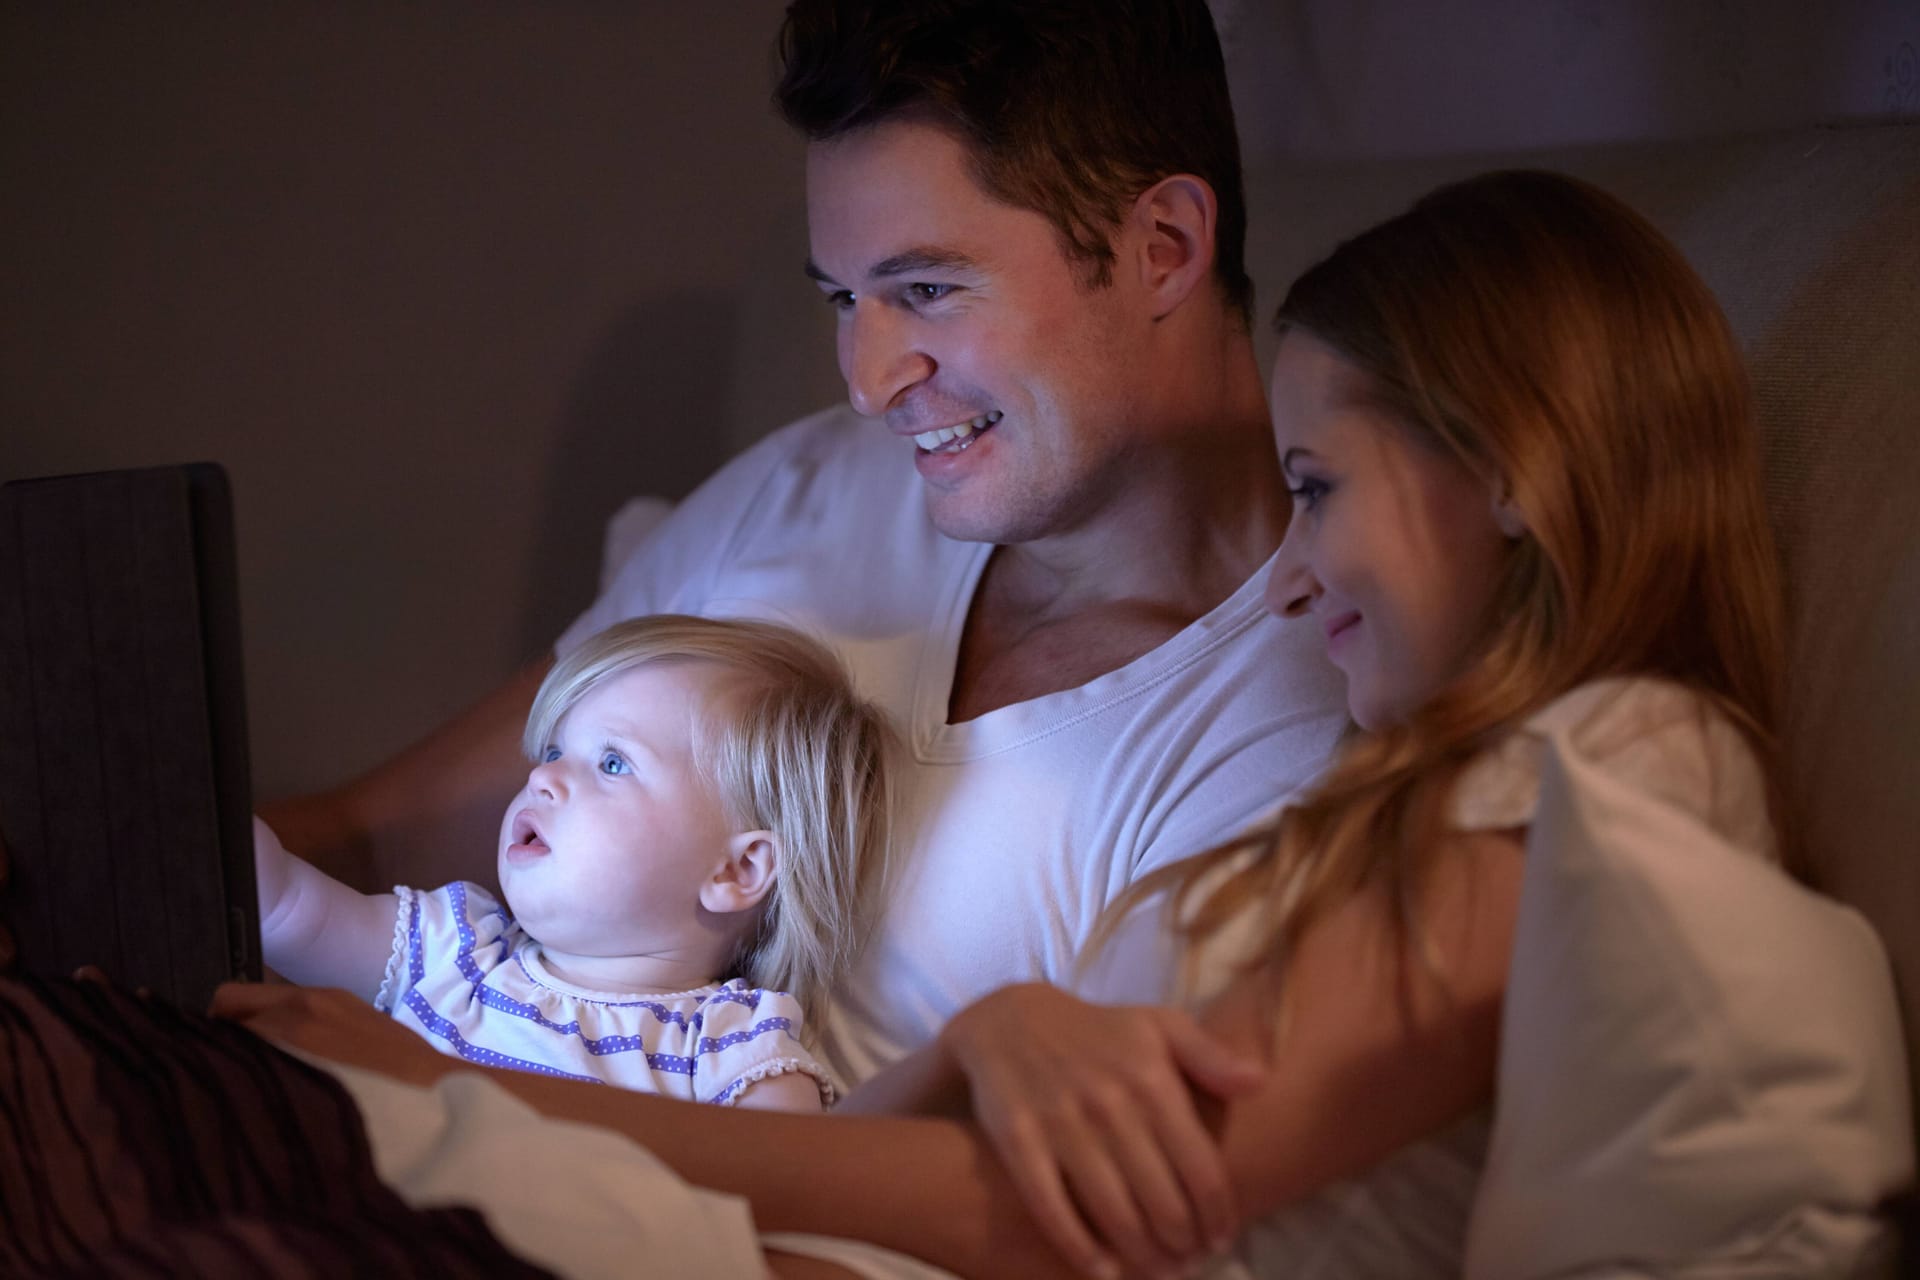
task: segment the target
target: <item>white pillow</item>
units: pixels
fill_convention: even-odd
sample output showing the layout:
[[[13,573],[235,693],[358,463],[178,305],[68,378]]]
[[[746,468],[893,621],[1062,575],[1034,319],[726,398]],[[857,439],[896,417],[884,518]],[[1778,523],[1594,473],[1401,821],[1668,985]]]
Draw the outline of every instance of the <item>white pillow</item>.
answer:
[[[1695,816],[1584,761],[1566,734],[1545,743],[1503,1020],[1494,1132],[1469,1231],[1466,1274],[1490,1280],[1575,1273],[1743,1276],[1835,1274],[1851,1269],[1880,1234],[1872,1208],[1914,1175],[1903,1047],[1888,962],[1875,934],[1859,914],[1802,888],[1769,863],[1724,841]]]

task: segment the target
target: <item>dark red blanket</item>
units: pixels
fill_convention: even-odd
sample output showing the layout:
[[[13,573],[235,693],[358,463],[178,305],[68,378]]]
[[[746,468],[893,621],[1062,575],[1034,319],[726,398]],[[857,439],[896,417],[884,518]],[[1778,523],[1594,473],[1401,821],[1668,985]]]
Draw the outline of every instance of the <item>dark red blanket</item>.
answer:
[[[96,1276],[517,1277],[547,1275],[510,1254],[472,1210],[411,1210],[376,1178],[359,1113],[338,1082],[236,1026],[97,984],[0,979],[0,1275],[12,1277]]]

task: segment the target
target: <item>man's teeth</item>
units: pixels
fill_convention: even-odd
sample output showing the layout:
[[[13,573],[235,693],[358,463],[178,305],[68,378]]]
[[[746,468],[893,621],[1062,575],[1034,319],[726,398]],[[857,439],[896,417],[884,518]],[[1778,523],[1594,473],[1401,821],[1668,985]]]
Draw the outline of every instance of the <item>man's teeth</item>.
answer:
[[[932,451],[957,440],[964,441],[1000,421],[1003,415],[1001,411],[994,410],[952,427],[945,427],[917,434],[914,439],[920,449]]]

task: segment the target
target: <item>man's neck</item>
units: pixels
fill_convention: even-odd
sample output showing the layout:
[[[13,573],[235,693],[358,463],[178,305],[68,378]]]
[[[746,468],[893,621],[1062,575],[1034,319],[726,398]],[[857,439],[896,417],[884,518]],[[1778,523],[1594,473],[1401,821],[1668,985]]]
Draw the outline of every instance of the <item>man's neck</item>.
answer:
[[[1171,443],[1140,458],[1135,469],[1141,479],[1079,526],[1033,542],[996,548],[971,604],[949,701],[949,721],[957,723],[1012,703],[1079,686],[1152,650],[1232,595],[1269,558],[1284,533],[1288,503],[1267,425],[1265,406],[1249,349],[1215,384],[1214,416],[1165,437]]]

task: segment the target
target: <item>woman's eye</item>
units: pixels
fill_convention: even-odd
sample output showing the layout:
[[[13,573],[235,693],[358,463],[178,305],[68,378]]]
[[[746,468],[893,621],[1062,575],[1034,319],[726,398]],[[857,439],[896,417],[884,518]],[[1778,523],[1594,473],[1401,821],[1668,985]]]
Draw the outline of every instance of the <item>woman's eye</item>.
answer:
[[[1329,490],[1329,486],[1319,480],[1303,476],[1288,491],[1294,501],[1310,511]]]
[[[561,750],[556,746],[549,745],[541,755],[541,763],[551,763],[557,761],[561,756]]]
[[[610,776],[619,776],[629,772],[629,766],[622,756],[618,752],[608,751],[603,754],[600,760],[600,768],[602,772]]]

